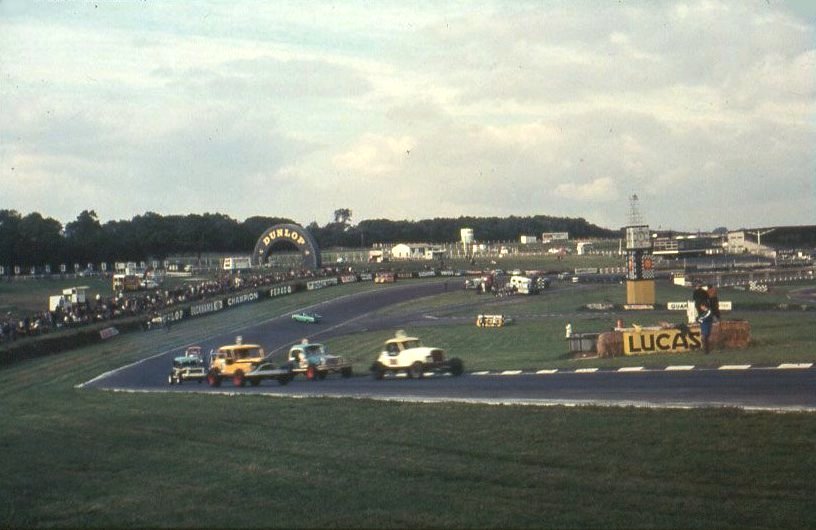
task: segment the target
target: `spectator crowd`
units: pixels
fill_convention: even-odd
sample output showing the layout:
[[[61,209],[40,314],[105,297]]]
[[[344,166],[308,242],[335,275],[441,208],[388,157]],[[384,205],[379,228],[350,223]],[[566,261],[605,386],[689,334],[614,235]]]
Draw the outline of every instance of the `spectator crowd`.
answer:
[[[39,335],[60,329],[83,326],[95,323],[136,316],[151,317],[175,306],[246,290],[257,289],[294,280],[333,276],[341,272],[332,268],[325,268],[319,271],[303,270],[298,271],[242,274],[221,274],[215,279],[189,283],[172,289],[157,289],[127,293],[119,292],[110,297],[103,297],[98,294],[82,303],[68,303],[62,304],[52,311],[44,311],[20,317],[9,313],[0,318],[0,343],[13,341],[25,337]]]

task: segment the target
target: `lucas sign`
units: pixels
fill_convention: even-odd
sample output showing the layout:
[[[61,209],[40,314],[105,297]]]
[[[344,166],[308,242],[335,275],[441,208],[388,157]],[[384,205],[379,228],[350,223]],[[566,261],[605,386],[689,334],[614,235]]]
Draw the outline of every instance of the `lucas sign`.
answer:
[[[686,352],[696,349],[700,349],[702,345],[699,329],[692,329],[685,332],[675,329],[641,329],[640,331],[630,330],[623,331],[623,346],[625,355],[639,355],[657,353]]]

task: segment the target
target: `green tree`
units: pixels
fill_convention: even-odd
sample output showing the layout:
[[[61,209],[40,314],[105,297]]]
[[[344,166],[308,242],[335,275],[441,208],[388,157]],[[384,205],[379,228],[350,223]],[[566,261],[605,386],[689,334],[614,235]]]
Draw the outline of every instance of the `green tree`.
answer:
[[[102,241],[103,229],[94,210],[84,210],[78,215],[76,220],[65,225],[65,237],[68,248],[68,260],[80,263],[97,262],[102,261],[103,250]]]

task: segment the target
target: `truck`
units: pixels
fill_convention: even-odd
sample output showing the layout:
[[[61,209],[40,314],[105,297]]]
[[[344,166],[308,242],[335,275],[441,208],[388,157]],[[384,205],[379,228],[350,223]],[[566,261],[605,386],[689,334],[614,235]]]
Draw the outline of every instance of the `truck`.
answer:
[[[230,379],[235,387],[243,387],[248,382],[254,386],[258,384],[262,379],[269,378],[277,379],[280,384],[287,384],[293,375],[288,367],[281,368],[269,367],[263,347],[257,344],[244,344],[240,335],[234,344],[221,346],[215,352],[211,352],[210,364],[207,379],[209,386],[219,387],[224,379]],[[257,370],[264,364],[264,371]]]
[[[509,283],[515,290],[518,294],[536,294],[538,291],[538,287],[534,280],[525,276],[517,275],[513,275]]]
[[[309,381],[324,380],[329,373],[339,373],[345,378],[352,377],[352,362],[341,355],[335,355],[329,354],[326,347],[320,343],[312,343],[305,339],[290,348],[288,359],[290,368],[293,375],[304,374]]]

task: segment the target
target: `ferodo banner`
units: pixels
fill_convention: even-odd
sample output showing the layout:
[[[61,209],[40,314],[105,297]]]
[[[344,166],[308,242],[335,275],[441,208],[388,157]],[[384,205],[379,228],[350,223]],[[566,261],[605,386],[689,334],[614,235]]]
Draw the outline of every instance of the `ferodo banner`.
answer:
[[[684,333],[677,329],[643,329],[639,330],[623,330],[623,346],[625,355],[639,355],[657,353],[684,352],[701,348],[701,338],[699,329],[690,329]]]
[[[270,298],[292,294],[295,290],[295,287],[292,285],[282,285],[280,286],[273,287],[269,289],[268,294]]]

